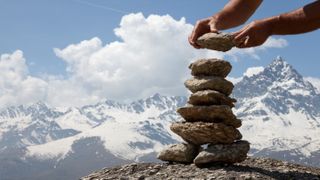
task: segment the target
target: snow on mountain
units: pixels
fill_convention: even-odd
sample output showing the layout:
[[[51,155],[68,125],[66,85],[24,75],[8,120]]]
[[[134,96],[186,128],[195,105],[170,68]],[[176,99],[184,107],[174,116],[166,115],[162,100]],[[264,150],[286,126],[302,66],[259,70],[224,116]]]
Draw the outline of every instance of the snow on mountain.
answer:
[[[155,160],[155,153],[167,145],[181,141],[179,137],[170,131],[169,127],[172,122],[180,119],[176,112],[177,107],[185,106],[187,97],[172,97],[156,94],[148,98],[129,103],[121,103],[110,100],[106,100],[93,105],[88,105],[81,108],[70,108],[66,110],[51,108],[42,103],[38,103],[31,106],[22,106],[6,108],[0,111],[0,160],[3,151],[14,148],[25,148],[22,159],[31,159],[33,163],[37,161],[46,162],[50,165],[52,161],[56,161],[54,167],[67,167],[78,159],[86,160],[91,159],[91,164],[85,163],[92,168],[100,159],[102,167],[105,160],[101,160],[103,153],[106,158],[114,159],[110,164],[123,162]],[[293,67],[279,57],[266,67],[257,69],[248,76],[241,77],[235,86],[233,95],[238,101],[234,110],[238,117],[243,119],[243,125],[240,129],[245,139],[251,141],[251,154],[257,156],[267,156],[315,166],[320,166],[318,159],[320,158],[320,94],[312,84],[304,79]]]
[[[275,152],[286,151],[290,151],[289,158],[304,157],[309,157],[319,152],[320,148],[320,95],[312,84],[307,81],[290,65],[280,58],[277,58],[261,72],[250,77],[243,77],[242,81],[236,84],[233,95],[238,101],[234,111],[240,118],[244,120],[243,125],[240,129],[243,134],[244,138],[250,141],[254,154],[258,154],[263,151]]]
[[[40,102],[26,107],[25,106],[11,107],[4,109],[0,110],[0,151],[10,148],[26,147],[30,145],[41,144],[62,138],[74,135],[78,133],[76,130],[70,129],[63,129],[55,122],[56,118],[62,115],[62,113],[48,107]]]
[[[95,126],[99,125],[99,123],[88,118],[81,109],[75,108],[70,108],[62,115],[56,118],[55,122],[63,129],[73,129],[77,131],[82,132],[86,130],[90,129]]]
[[[319,78],[309,77],[307,77],[303,78],[307,81],[309,81],[316,89],[317,87],[317,89],[320,94],[320,79]]]
[[[71,152],[73,143],[84,138],[95,137],[99,137],[104,143],[105,149],[120,158],[138,161],[142,157],[161,150],[164,146],[176,142],[181,139],[169,130],[169,124],[173,121],[178,119],[176,112],[176,108],[186,104],[186,97],[167,97],[157,94],[145,100],[141,100],[127,104],[123,104],[108,100],[91,106],[86,106],[79,110],[75,110],[71,111],[62,117],[58,118],[58,124],[63,124],[63,127],[72,127],[76,121],[72,119],[78,118],[81,123],[77,130],[84,130],[77,135],[48,143],[34,146],[29,146],[27,156],[39,157],[43,159],[56,157],[63,158]],[[100,124],[91,127],[92,122],[100,122]],[[66,123],[69,119],[73,123]],[[91,123],[82,123],[87,121]],[[66,117],[70,117],[68,120]],[[81,112],[81,117],[79,112]]]

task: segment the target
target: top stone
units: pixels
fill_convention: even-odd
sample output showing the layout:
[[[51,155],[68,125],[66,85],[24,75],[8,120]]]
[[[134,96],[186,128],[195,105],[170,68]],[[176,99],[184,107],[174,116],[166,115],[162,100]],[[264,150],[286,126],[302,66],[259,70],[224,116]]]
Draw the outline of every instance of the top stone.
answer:
[[[209,49],[226,52],[227,51],[228,51],[235,46],[234,42],[233,41],[234,37],[230,34],[222,33],[208,33],[198,38],[199,39],[195,42],[203,48]]]
[[[222,60],[213,58],[214,59],[201,59],[194,62],[189,65],[189,69],[191,69],[191,74],[194,76],[217,76],[225,78],[230,72],[232,68],[231,64],[227,61]]]

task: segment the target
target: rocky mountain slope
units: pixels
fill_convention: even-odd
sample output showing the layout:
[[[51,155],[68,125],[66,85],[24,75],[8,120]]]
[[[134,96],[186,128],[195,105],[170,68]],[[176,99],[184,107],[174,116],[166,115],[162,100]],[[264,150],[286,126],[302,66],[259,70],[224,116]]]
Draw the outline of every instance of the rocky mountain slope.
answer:
[[[314,86],[307,81],[290,65],[280,58],[274,61],[261,72],[250,77],[245,77],[235,86],[234,97],[238,99],[235,111],[239,118],[244,120],[241,130],[245,138],[250,140],[251,145],[251,154],[258,156],[267,156],[303,164],[315,166],[319,166],[320,152],[320,95]]]
[[[215,164],[207,167],[201,168],[196,167],[194,164],[189,165],[187,164],[175,164],[145,163],[140,164],[136,163],[126,165],[112,168],[106,168],[91,174],[85,177],[81,178],[81,180],[110,179],[182,179],[290,179],[309,180],[311,179],[316,180],[320,179],[320,169],[302,166],[265,158],[248,158],[245,162],[232,165]]]
[[[187,97],[173,97],[156,94],[148,98],[129,103],[120,103],[109,100],[102,101],[94,105],[90,105],[79,108],[60,109],[49,107],[42,103],[26,106],[11,107],[0,110],[0,176],[4,179],[21,179],[21,177],[31,177],[28,179],[42,179],[46,177],[53,177],[53,179],[74,179],[83,176],[96,169],[133,162],[156,162],[155,154],[165,146],[182,140],[168,129],[171,122],[179,120],[176,109],[186,104]],[[245,76],[236,85],[232,94],[238,101],[233,111],[243,120],[243,125],[240,130],[246,140],[251,142],[251,156],[266,156],[308,165],[320,167],[319,161],[320,157],[320,93],[291,66],[280,58],[278,58],[260,72],[250,77]]]

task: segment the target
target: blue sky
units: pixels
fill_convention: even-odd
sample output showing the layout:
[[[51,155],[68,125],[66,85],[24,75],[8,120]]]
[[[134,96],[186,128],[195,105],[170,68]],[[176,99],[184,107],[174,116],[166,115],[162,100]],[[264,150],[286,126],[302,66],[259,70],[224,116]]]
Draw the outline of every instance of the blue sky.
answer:
[[[12,53],[19,49],[23,52],[23,56],[26,60],[26,68],[29,73],[21,79],[26,79],[31,76],[37,80],[37,86],[50,90],[51,86],[47,87],[49,76],[54,76],[55,84],[59,77],[67,77],[66,68],[73,74],[70,79],[77,82],[80,75],[75,73],[75,66],[71,65],[78,62],[73,60],[75,54],[68,54],[68,52],[62,50],[72,44],[75,45],[85,40],[92,40],[87,43],[91,46],[104,46],[115,41],[122,41],[122,39],[115,35],[114,29],[119,27],[120,22],[124,15],[141,12],[146,19],[152,14],[160,15],[162,17],[167,14],[178,22],[183,17],[185,17],[186,27],[190,27],[186,24],[193,24],[199,19],[207,17],[213,14],[219,10],[228,2],[224,0],[217,1],[211,0],[204,0],[198,1],[192,0],[129,0],[30,0],[26,1],[14,0],[0,0],[0,20],[1,24],[0,33],[0,54]],[[299,35],[275,37],[285,39],[288,44],[286,47],[278,48],[268,48],[257,53],[260,59],[256,59],[249,55],[239,55],[236,62],[228,56],[226,60],[230,59],[233,66],[231,76],[236,77],[240,76],[245,72],[248,67],[259,66],[264,66],[270,63],[271,60],[280,55],[297,69],[304,76],[320,77],[319,67],[320,63],[319,53],[320,31]],[[255,14],[249,21],[283,13],[296,9],[313,1],[285,0],[269,0],[264,2]],[[95,84],[91,84],[85,80],[81,86],[89,86],[82,92],[92,94],[99,93]],[[46,94],[31,100],[42,100],[50,95]],[[171,58],[174,57],[176,52],[169,50],[167,56]],[[162,42],[163,44],[170,43],[170,35],[168,40]],[[96,99],[109,94],[102,94],[95,97]],[[62,51],[53,51],[53,48],[57,48]],[[168,66],[172,61],[167,59]],[[17,54],[18,59],[24,59]],[[116,100],[119,95],[114,95]],[[187,39],[187,33],[183,38]],[[102,81],[108,83],[108,79]],[[66,96],[70,94],[70,92],[66,92]],[[40,78],[45,75],[46,79]],[[140,17],[136,17],[136,22]],[[131,32],[126,32],[128,36]],[[65,82],[58,82],[61,83],[70,84]],[[112,84],[112,86],[117,86],[117,84]],[[148,84],[150,87],[155,85]],[[173,22],[168,20],[169,24]],[[182,69],[187,67],[181,66]],[[157,25],[161,26],[161,22]],[[171,28],[175,28],[174,24]],[[93,40],[94,37],[99,38]],[[56,53],[60,52],[60,56]],[[146,67],[148,63],[146,60]],[[178,69],[181,67],[174,67]],[[228,31],[234,31],[234,29]]]
[[[8,53],[18,49],[22,49],[28,62],[32,64],[30,68],[31,73],[36,74],[47,73],[60,74],[64,74],[64,63],[56,57],[52,50],[55,47],[62,48],[69,44],[74,43],[97,36],[105,42],[109,42],[116,39],[112,29],[118,26],[122,16],[127,12],[130,13],[142,12],[146,17],[150,14],[157,14],[161,15],[168,14],[177,19],[182,17],[186,17],[187,22],[193,24],[197,19],[209,16],[222,8],[227,1],[202,0],[201,2],[193,0],[188,0],[184,1],[180,0],[152,0],[86,0],[30,0],[26,1],[14,0],[1,0],[0,13],[0,20],[1,24],[0,33],[0,53]],[[247,67],[254,66],[265,65],[269,63],[271,59],[278,55],[282,56],[305,76],[313,76],[320,77],[320,72],[318,68],[320,64],[320,59],[318,56],[320,35],[320,31],[307,34],[283,37],[289,42],[289,47],[278,49],[271,49],[261,55],[261,61],[245,59],[235,65],[233,72],[234,77],[240,75]],[[292,10],[302,6],[312,1],[285,0],[279,1],[274,0],[264,1],[263,4],[251,19],[257,19],[274,15]]]

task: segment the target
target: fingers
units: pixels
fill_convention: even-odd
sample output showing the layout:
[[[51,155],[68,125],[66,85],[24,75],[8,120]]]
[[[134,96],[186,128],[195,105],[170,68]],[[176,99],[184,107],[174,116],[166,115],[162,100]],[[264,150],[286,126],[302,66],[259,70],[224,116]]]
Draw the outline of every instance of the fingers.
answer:
[[[235,33],[234,34],[234,40],[235,44],[240,44],[244,42],[247,37],[248,37],[250,28],[247,26],[245,27],[239,31]]]
[[[188,38],[189,43],[195,48],[197,49],[201,48],[196,42],[199,37],[206,33],[213,31],[213,32],[217,32],[217,30],[213,28],[211,30],[210,24],[209,26],[210,18],[206,18],[208,19],[204,19],[197,22],[191,34]]]
[[[252,35],[251,28],[248,26],[235,33],[234,34],[234,40],[236,47],[241,48],[247,48],[256,46],[255,39],[256,38]]]
[[[188,40],[191,46],[192,45],[194,48],[199,49],[200,47],[200,46],[196,44],[196,41],[199,36],[200,36],[199,33],[200,35],[199,31],[201,27],[200,26],[200,22],[197,22],[192,32],[192,33],[188,38]]]
[[[196,43],[196,42],[199,36],[201,36],[200,31],[199,33],[199,29],[198,25],[199,27],[198,23],[192,32],[192,34],[190,35],[188,39],[190,44],[195,48],[198,49],[201,47],[197,44]]]
[[[194,39],[194,34],[192,37],[192,35],[188,37],[188,40],[191,46],[192,45],[194,48],[199,49],[200,49],[200,46],[197,44],[196,43],[193,39]]]

